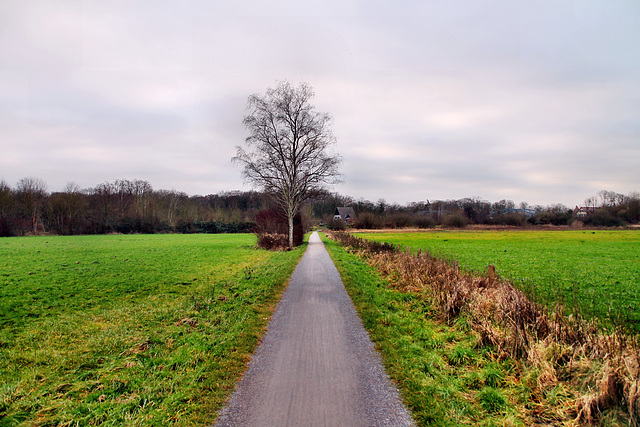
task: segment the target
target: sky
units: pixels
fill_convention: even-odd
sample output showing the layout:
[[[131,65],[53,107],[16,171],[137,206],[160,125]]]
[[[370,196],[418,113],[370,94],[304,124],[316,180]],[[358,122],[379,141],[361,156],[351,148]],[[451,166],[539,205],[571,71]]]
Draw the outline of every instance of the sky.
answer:
[[[70,181],[85,189],[118,179],[144,179],[156,189],[178,190],[193,195],[250,189],[231,159],[248,134],[242,123],[249,94],[262,94],[280,81],[305,82],[315,89],[314,107],[333,116],[334,150],[342,156],[343,181],[330,189],[353,198],[397,203],[477,197],[491,202],[506,199],[537,205],[562,203],[572,208],[603,189],[625,194],[640,190],[640,3],[636,0],[497,0],[306,1],[302,0],[167,1],[111,0],[0,0],[0,178],[13,187],[21,178],[36,177],[46,181],[49,191],[61,191]]]

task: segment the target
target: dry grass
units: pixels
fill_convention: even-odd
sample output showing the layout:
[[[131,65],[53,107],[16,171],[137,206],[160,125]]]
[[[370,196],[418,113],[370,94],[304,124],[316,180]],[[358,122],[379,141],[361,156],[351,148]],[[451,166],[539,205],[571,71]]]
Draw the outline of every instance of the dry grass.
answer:
[[[558,407],[544,409],[557,413],[557,417],[565,425],[603,422],[602,418],[607,411],[618,411],[633,426],[640,425],[640,347],[636,338],[619,331],[608,332],[579,317],[563,315],[561,307],[551,312],[527,298],[524,293],[495,275],[495,270],[489,268],[485,276],[480,277],[461,272],[456,265],[422,252],[414,255],[388,244],[368,241],[346,233],[332,233],[331,237],[363,256],[397,288],[406,292],[426,293],[433,302],[443,321],[451,322],[463,313],[478,336],[482,344],[492,346],[498,359],[515,358],[538,371],[535,394],[544,403],[544,397],[552,388],[563,387],[569,389],[571,398]]]
[[[264,249],[278,251],[285,251],[289,249],[288,236],[284,234],[274,233],[260,233],[258,235],[257,246]]]

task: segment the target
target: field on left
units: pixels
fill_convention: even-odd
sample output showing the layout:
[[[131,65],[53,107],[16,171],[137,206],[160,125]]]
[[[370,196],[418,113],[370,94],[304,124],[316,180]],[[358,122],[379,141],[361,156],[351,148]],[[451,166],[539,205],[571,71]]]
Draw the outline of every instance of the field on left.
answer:
[[[306,246],[290,252],[272,252],[256,249],[254,235],[132,235],[0,238],[0,425],[205,425],[213,421],[216,413],[232,390],[266,325],[269,316]]]

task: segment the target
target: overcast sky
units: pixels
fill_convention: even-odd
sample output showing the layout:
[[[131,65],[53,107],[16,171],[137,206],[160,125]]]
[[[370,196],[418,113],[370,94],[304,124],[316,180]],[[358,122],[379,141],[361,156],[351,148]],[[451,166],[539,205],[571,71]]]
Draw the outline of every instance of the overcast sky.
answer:
[[[157,189],[174,189],[194,195],[248,189],[230,159],[248,134],[242,124],[247,97],[286,79],[295,85],[303,80],[315,88],[315,109],[332,115],[337,150],[343,157],[344,182],[333,189],[350,197],[401,203],[424,200],[476,197],[491,201],[503,199],[540,204],[562,203],[572,206],[604,189],[626,194],[640,190],[640,2],[636,0],[520,0],[274,1],[0,0],[0,177],[13,187],[21,177],[41,177],[54,192],[73,181],[83,188],[118,179],[145,179]]]

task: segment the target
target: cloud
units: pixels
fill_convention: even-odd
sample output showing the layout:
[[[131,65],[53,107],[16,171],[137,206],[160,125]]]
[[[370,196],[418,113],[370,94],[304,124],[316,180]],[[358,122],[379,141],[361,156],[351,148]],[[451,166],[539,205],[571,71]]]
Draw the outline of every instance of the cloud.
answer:
[[[528,4],[517,2],[432,2],[334,1],[315,3],[292,1],[185,2],[179,3],[34,0],[30,2],[7,1],[0,7],[0,177],[12,183],[25,176],[41,176],[53,191],[74,180],[84,187],[121,178],[147,179],[157,188],[171,188],[199,194],[242,188],[241,175],[229,160],[246,136],[242,124],[247,95],[263,92],[279,80],[306,81],[316,88],[315,107],[333,115],[337,147],[344,157],[345,182],[335,189],[353,196],[393,202],[477,196],[492,200],[506,198],[544,204],[558,202],[575,205],[604,188],[620,192],[637,191],[640,127],[640,47],[638,43],[640,6],[629,1],[569,3],[550,0]]]

